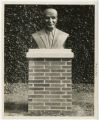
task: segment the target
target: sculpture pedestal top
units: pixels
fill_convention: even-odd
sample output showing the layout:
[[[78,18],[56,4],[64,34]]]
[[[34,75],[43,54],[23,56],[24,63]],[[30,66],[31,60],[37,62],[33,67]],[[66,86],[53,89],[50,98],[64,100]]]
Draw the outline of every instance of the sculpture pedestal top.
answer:
[[[71,49],[29,49],[29,51],[26,56],[28,58],[73,58],[74,56],[74,55]]]

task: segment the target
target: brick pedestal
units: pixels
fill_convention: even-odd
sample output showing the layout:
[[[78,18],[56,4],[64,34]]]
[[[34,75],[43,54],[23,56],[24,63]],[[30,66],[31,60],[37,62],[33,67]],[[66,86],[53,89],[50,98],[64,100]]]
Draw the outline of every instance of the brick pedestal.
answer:
[[[70,49],[56,50],[58,49],[53,50],[45,49],[30,49],[28,53],[27,52],[27,57],[29,61],[29,68],[28,87],[28,112],[35,115],[37,114],[40,115],[67,115],[71,114],[72,108],[72,62],[73,54]]]

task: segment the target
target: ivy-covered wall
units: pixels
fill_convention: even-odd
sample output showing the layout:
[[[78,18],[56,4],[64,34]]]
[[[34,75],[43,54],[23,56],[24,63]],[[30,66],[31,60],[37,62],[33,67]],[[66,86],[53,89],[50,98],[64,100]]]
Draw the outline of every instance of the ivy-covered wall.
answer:
[[[42,20],[42,10],[47,7],[46,6],[46,5],[18,5],[13,4],[11,5],[7,5],[6,3],[5,7],[4,16],[4,48],[5,66],[5,70],[4,68],[5,74],[5,81],[12,82],[26,82],[27,80],[27,73],[28,63],[26,57],[26,52],[27,52],[29,48],[33,48],[33,42],[30,38],[31,34],[41,29],[44,25],[43,21]],[[58,12],[58,19],[57,28],[61,30],[70,34],[70,44],[68,43],[72,49],[72,52],[73,50],[75,56],[73,60],[73,83],[94,83],[94,41],[95,43],[94,36],[94,26],[95,6],[93,5],[49,5],[50,7],[55,8]]]

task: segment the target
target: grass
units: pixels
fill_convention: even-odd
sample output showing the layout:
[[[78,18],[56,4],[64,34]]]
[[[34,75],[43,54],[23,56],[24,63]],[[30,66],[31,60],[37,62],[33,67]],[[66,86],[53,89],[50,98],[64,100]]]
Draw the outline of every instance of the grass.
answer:
[[[9,84],[5,86],[4,105],[4,112],[5,116],[27,116],[28,114],[28,85],[23,83],[16,83],[12,84],[13,85]],[[73,84],[73,110],[71,116],[94,116],[94,88],[93,84]],[[42,116],[43,114],[44,113],[40,114],[38,114]],[[36,115],[35,113],[34,115]]]

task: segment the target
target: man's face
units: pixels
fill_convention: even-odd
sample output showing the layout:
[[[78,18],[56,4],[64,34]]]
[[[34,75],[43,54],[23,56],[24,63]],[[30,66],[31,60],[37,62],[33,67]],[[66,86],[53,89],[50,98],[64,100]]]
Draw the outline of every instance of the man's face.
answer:
[[[57,11],[53,9],[48,9],[46,10],[45,10],[44,14],[44,18],[45,24],[48,29],[51,29],[55,28],[57,21]]]

